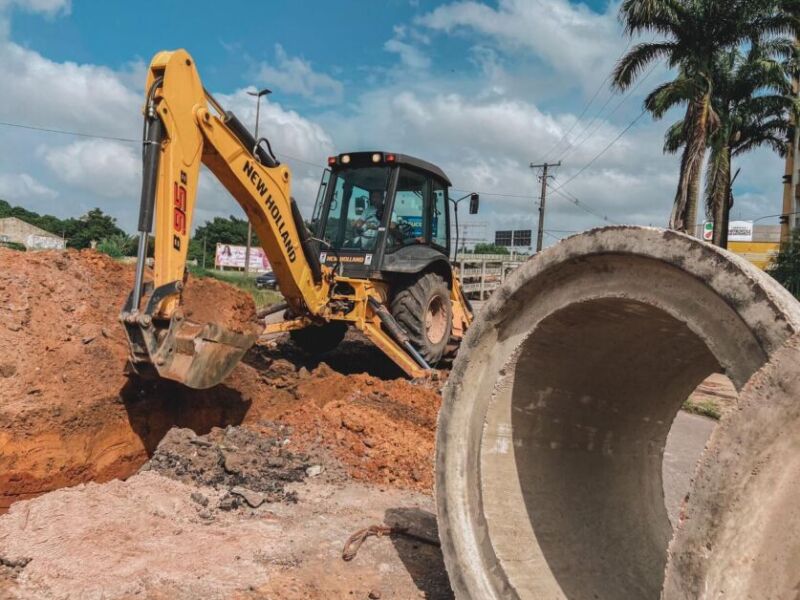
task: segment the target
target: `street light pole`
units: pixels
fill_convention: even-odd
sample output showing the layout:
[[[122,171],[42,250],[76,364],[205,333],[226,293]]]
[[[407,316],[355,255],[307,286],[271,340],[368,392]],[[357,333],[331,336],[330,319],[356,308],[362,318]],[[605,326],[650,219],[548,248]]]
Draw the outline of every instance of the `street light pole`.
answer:
[[[258,143],[258,135],[260,115],[260,102],[262,97],[271,93],[271,90],[265,88],[260,90],[246,92],[250,95],[256,97],[257,110],[256,113],[254,137],[256,141],[256,146]],[[247,240],[245,258],[245,264],[244,271],[246,277],[249,274],[250,258],[252,242],[252,224],[248,218],[248,225]],[[255,155],[255,147],[251,150]]]
[[[462,197],[455,200],[451,198],[449,200],[453,203],[454,207],[454,216],[455,220],[456,232],[455,248],[453,260],[457,262],[458,252],[459,238],[458,215],[458,206],[460,202],[470,197],[472,203],[474,197],[475,198],[479,197],[477,193],[472,192],[467,194]]]

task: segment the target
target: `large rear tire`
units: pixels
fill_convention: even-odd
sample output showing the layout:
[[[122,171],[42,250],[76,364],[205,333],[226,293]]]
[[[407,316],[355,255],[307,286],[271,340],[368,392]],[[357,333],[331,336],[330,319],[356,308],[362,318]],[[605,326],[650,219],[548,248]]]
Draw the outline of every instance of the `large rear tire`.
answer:
[[[427,273],[398,290],[391,304],[391,313],[408,334],[410,341],[430,366],[434,366],[441,360],[450,337],[452,326],[452,305],[450,299],[450,291],[445,281],[439,274]]]
[[[290,331],[290,337],[293,343],[300,347],[305,352],[313,356],[327,352],[337,347],[343,339],[347,330],[347,323],[340,321],[334,321],[319,326],[313,325],[302,329]]]

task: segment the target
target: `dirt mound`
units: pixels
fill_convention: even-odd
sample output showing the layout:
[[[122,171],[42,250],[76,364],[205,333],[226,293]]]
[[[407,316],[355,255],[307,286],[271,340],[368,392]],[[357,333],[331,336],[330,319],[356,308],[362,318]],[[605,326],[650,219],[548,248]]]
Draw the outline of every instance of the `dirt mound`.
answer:
[[[287,342],[253,350],[222,384],[210,390],[196,391],[168,381],[146,382],[123,374],[128,347],[117,315],[133,282],[133,268],[92,251],[22,253],[0,248],[0,513],[16,500],[82,482],[124,478],[136,472],[155,451],[159,442],[172,427],[188,428],[201,435],[218,426],[275,422],[292,426],[291,452],[326,452],[338,458],[356,478],[429,491],[432,484],[433,437],[439,402],[438,383],[415,385],[404,379],[386,381],[366,374],[343,375],[322,364],[310,370]],[[212,319],[234,329],[246,325],[255,311],[251,297],[225,284],[210,279],[190,280],[185,293],[185,314],[194,320]],[[351,342],[329,360],[348,371],[369,370],[383,374],[387,360],[377,349],[361,342]],[[282,350],[287,350],[293,362],[280,359]]]
[[[440,403],[439,382],[419,382],[415,384],[403,379],[385,381],[366,374],[344,375],[333,371],[324,363],[311,372],[302,367],[296,371],[291,363],[280,359],[271,363],[262,378],[279,393],[292,399],[284,403],[276,403],[271,416],[275,420],[292,426],[296,445],[303,449],[327,449],[347,467],[350,475],[361,480],[390,484],[423,491],[430,491],[433,484],[433,447],[437,416]]]
[[[228,284],[209,278],[202,279],[190,278],[182,295],[183,308],[186,318],[202,323],[215,322],[227,329],[240,333],[260,333],[263,327],[257,323],[255,303],[250,295],[241,292]]]
[[[266,502],[296,501],[296,493],[286,491],[286,483],[302,481],[311,467],[307,456],[293,453],[285,448],[289,442],[288,431],[285,427],[274,425],[262,427],[259,432],[243,427],[214,428],[208,435],[197,436],[191,429],[171,429],[158,446],[152,458],[142,467],[141,471],[153,471],[179,481],[227,490],[254,507]],[[234,508],[240,503],[237,498],[231,498],[230,507]]]

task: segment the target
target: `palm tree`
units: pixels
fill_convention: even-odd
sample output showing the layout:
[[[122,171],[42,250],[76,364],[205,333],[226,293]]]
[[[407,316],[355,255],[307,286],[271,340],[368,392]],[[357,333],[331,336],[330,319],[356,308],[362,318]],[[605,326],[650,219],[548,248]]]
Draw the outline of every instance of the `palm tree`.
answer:
[[[649,64],[664,59],[669,68],[678,70],[676,78],[656,88],[645,100],[645,107],[657,120],[675,106],[685,106],[684,126],[680,129],[684,140],[678,185],[670,221],[670,228],[685,231],[695,227],[701,170],[709,138],[721,124],[712,104],[713,85],[716,62],[721,53],[741,46],[743,42],[757,43],[781,35],[795,34],[799,28],[797,19],[791,16],[784,5],[794,6],[798,0],[624,0],[619,11],[627,33],[632,36],[647,33],[656,34],[664,39],[638,44],[620,60],[613,74],[612,85],[620,91],[628,89]]]
[[[786,151],[786,138],[789,132],[789,117],[794,108],[790,85],[784,63],[778,58],[787,58],[793,53],[793,45],[786,40],[774,40],[765,45],[753,44],[746,53],[737,48],[722,52],[715,58],[712,83],[711,112],[715,117],[714,127],[706,131],[710,153],[706,169],[705,206],[707,216],[715,222],[714,244],[726,246],[732,170],[731,163],[734,158],[761,146],[769,146],[783,156]],[[671,126],[665,137],[665,152],[674,153],[686,145],[685,118]]]

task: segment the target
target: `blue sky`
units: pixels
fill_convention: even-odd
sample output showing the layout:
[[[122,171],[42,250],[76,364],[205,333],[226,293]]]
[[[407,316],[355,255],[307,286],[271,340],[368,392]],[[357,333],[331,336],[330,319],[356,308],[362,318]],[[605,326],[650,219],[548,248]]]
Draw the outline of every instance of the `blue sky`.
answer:
[[[677,158],[660,154],[662,133],[675,115],[655,124],[647,116],[584,170],[640,112],[642,94],[669,75],[659,66],[638,91],[614,97],[605,81],[614,63],[628,45],[616,16],[617,4],[563,0],[434,1],[412,0],[269,3],[236,1],[187,3],[146,1],[132,3],[55,0],[0,0],[0,74],[9,90],[0,98],[1,121],[127,138],[139,137],[141,96],[147,62],[156,50],[183,47],[192,53],[207,87],[250,124],[255,109],[245,90],[254,86],[271,88],[274,93],[262,109],[262,128],[295,172],[295,194],[308,211],[326,154],[377,147],[415,154],[442,165],[458,189],[484,191],[483,212],[471,221],[489,238],[495,229],[535,226],[536,174],[528,166],[531,161],[563,159],[554,186],[569,182],[550,202],[547,223],[550,243],[568,232],[614,222],[665,225],[677,176]],[[134,228],[140,171],[137,144],[50,134],[0,127],[0,198],[62,216],[75,215],[97,205],[117,217],[124,228]],[[734,216],[753,217],[779,212],[781,162],[766,151],[743,159]],[[202,178],[196,221],[241,211],[210,176]]]

